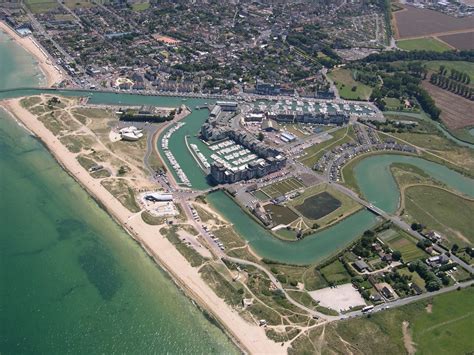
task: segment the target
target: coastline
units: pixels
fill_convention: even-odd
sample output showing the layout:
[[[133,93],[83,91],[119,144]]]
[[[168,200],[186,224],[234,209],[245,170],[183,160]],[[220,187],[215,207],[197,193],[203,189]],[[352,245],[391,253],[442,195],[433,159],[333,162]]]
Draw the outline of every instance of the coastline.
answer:
[[[55,66],[53,61],[46,53],[43,49],[41,49],[31,35],[24,37],[19,36],[15,31],[4,22],[0,21],[0,30],[7,34],[9,37],[30,54],[38,61],[38,66],[45,77],[47,86],[51,87],[62,82],[64,78],[62,73],[59,67]]]
[[[133,213],[129,211],[114,197],[79,164],[72,153],[32,114],[21,106],[19,98],[0,102],[1,106],[13,117],[37,137],[45,146],[66,172],[75,179],[108,214],[129,233],[132,238],[166,271],[187,295],[197,302],[199,306],[214,317],[234,342],[242,351],[253,354],[266,353],[286,353],[286,347],[282,347],[278,344],[267,338],[264,329],[246,321],[234,310],[215,294],[213,290],[203,281],[197,269],[192,267],[187,261],[165,237],[161,236],[156,228],[144,222]]]

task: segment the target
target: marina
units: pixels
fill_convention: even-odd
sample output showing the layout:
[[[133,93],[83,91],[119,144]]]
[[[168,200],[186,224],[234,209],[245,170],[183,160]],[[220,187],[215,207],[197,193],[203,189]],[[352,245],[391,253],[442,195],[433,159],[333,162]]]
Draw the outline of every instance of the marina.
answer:
[[[178,130],[185,125],[185,122],[179,122],[172,126],[164,135],[161,141],[161,146],[163,150],[165,155],[169,162],[173,170],[182,184],[189,187],[191,186],[191,183],[185,172],[182,170],[181,166],[169,148],[169,141],[172,135]]]

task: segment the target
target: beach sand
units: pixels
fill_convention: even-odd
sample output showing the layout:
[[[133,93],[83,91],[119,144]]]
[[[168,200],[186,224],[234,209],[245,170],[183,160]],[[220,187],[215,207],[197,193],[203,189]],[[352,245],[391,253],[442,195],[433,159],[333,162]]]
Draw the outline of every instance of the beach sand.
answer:
[[[35,41],[32,36],[22,37],[17,34],[14,30],[3,22],[0,21],[0,30],[6,33],[18,44],[35,57],[38,62],[38,66],[46,77],[47,86],[50,87],[56,84],[58,84],[64,79],[62,71],[59,67],[55,68],[54,61],[39,47]]]
[[[161,266],[165,269],[186,292],[189,296],[210,313],[224,326],[228,333],[244,351],[254,354],[279,354],[286,353],[287,345],[281,346],[266,337],[264,329],[246,321],[234,310],[215,294],[213,290],[202,280],[197,269],[192,267],[187,261],[168,240],[159,234],[159,228],[144,223],[139,214],[135,214],[129,211],[80,165],[71,152],[32,114],[21,106],[19,98],[0,102],[0,104],[19,121],[38,137],[42,140],[52,154],[65,170],[69,172],[94,198],[100,202],[111,216],[126,229],[157,262]]]

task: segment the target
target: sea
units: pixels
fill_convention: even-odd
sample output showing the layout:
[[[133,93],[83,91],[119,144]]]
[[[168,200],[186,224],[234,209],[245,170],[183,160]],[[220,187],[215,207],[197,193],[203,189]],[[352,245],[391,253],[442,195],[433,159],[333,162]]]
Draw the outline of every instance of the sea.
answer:
[[[151,259],[56,162],[41,143],[4,111],[0,111],[0,354],[96,354],[100,353],[141,354],[234,354],[240,352],[219,327],[187,297]],[[37,86],[44,83],[44,78],[32,57],[0,31],[0,90]]]

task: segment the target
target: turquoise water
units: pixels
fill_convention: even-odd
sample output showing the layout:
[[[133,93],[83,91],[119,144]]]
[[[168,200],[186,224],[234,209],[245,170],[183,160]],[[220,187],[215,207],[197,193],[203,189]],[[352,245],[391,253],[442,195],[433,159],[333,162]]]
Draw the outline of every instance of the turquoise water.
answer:
[[[37,62],[25,51],[14,42],[10,37],[0,30],[0,89],[7,89],[25,86],[37,86],[45,83],[45,80],[37,66]],[[11,70],[15,68],[21,68],[21,70]]]
[[[377,155],[368,157],[362,160],[355,166],[354,171],[356,180],[364,197],[370,202],[385,211],[391,213],[395,212],[398,207],[400,198],[400,193],[397,185],[390,171],[390,165],[393,163],[405,163],[413,165],[423,170],[429,175],[437,180],[462,193],[474,198],[474,180],[460,174],[444,166],[417,157],[386,154],[384,155]]]
[[[239,234],[245,238],[256,252],[263,257],[281,262],[297,264],[307,264],[320,261],[332,255],[355,239],[375,224],[376,219],[374,215],[365,210],[352,215],[335,225],[318,233],[308,236],[299,242],[287,242],[277,239],[244,212],[232,199],[222,192],[209,194],[208,199],[212,205],[232,223]],[[354,171],[357,182],[364,197],[378,207],[390,213],[395,212],[399,204],[400,192],[389,168],[392,163],[408,163],[422,169],[429,175],[464,194],[474,197],[474,181],[444,166],[415,157],[390,154],[372,156],[361,160],[355,167]]]
[[[200,353],[237,353],[237,349],[219,328],[209,321],[127,234],[64,172],[40,143],[14,122],[4,111],[0,111],[0,211],[2,231],[0,235],[0,354],[41,353],[47,354],[72,353],[88,354],[95,353]],[[0,80],[3,88],[36,85],[36,77],[30,77],[30,82],[20,74],[29,71],[32,61],[22,61],[24,53],[19,51],[21,58],[16,60],[17,48],[0,36],[0,68],[5,73],[21,73],[7,81]]]

